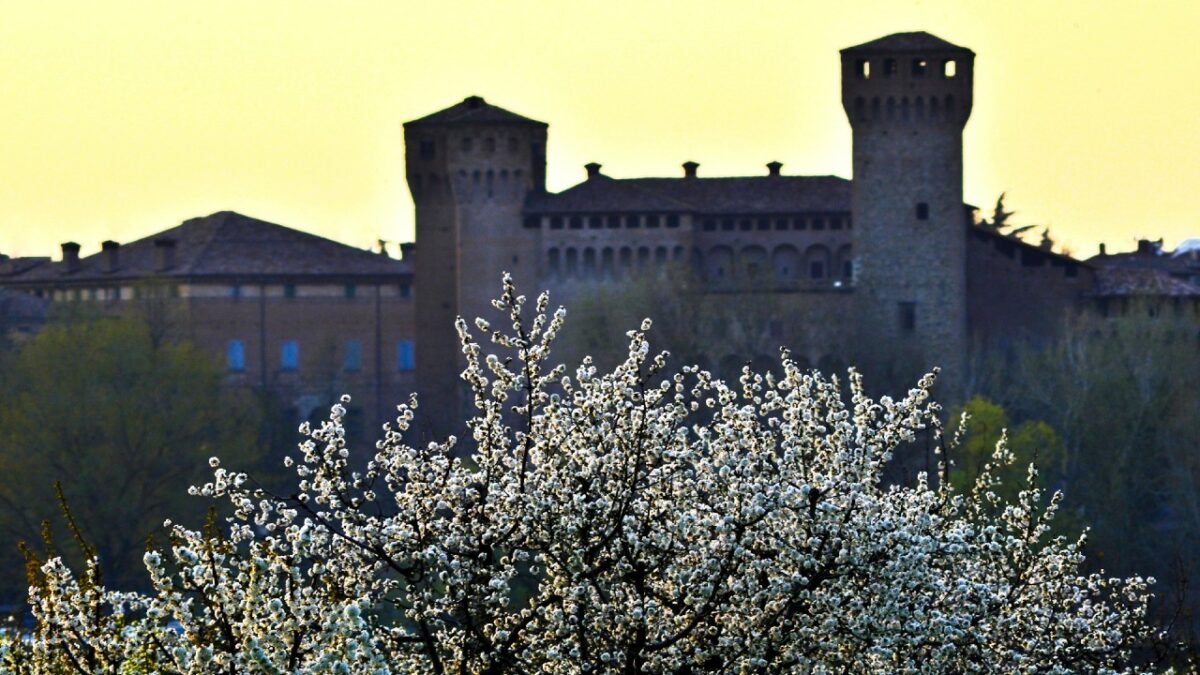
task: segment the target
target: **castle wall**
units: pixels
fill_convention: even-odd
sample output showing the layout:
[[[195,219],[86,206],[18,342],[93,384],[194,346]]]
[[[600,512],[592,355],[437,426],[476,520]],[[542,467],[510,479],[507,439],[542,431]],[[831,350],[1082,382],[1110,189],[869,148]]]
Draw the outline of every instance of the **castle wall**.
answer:
[[[1047,253],[999,235],[971,228],[967,250],[967,303],[970,332],[973,340],[993,344],[1019,339],[1043,339],[1056,334],[1067,311],[1082,304],[1085,292],[1095,286],[1095,270],[1089,266],[1061,255]]]

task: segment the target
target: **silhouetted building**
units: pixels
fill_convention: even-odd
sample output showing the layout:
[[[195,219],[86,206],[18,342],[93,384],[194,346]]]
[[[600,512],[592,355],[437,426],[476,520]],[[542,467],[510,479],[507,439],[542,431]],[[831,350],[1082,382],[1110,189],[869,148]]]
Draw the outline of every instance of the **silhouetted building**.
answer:
[[[107,240],[99,253],[81,258],[77,242],[63,243],[60,262],[39,259],[0,277],[0,286],[35,302],[75,303],[109,312],[137,310],[161,336],[186,339],[224,360],[230,383],[251,385],[276,393],[293,421],[326,416],[329,407],[343,391],[355,395],[347,417],[350,425],[364,428],[380,426],[415,386],[412,276],[409,263],[229,211],[191,220],[151,236],[124,245]]]
[[[974,53],[925,32],[894,34],[841,51],[842,105],[853,130],[853,178],[785,175],[776,161],[757,177],[704,177],[695,161],[684,162],[681,177],[624,179],[607,176],[598,162],[585,165],[585,180],[556,194],[545,190],[547,124],[504,110],[477,96],[404,125],[407,181],[415,203],[417,244],[399,261],[233,213],[215,214],[124,246],[107,241],[99,254],[80,259],[78,244],[64,243],[62,262],[0,266],[0,285],[52,300],[93,301],[111,306],[166,294],[185,317],[186,336],[226,357],[231,378],[277,391],[304,416],[342,390],[360,395],[366,419],[379,424],[413,386],[422,392],[421,418],[443,432],[462,414],[461,349],[452,322],[487,312],[503,271],[510,271],[526,294],[546,287],[569,297],[573,288],[631,280],[653,283],[654,273],[679,264],[693,269],[709,296],[735,305],[744,295],[768,293],[801,320],[795,334],[784,334],[770,321],[771,341],[789,346],[798,361],[827,367],[854,362],[886,375],[907,377],[943,365],[946,398],[955,398],[970,346],[1053,336],[1066,313],[1089,306],[1109,314],[1135,294],[1170,301],[1177,311],[1200,315],[1200,258],[1192,248],[1170,257],[1148,243],[1132,256],[1099,256],[1086,262],[1020,241],[978,223],[974,208],[962,202],[963,130],[972,110]],[[708,364],[742,364],[750,355],[696,354]]]

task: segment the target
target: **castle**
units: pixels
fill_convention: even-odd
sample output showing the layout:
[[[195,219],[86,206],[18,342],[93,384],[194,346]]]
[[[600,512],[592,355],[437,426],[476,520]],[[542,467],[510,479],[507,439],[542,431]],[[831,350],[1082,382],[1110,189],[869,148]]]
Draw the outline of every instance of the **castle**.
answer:
[[[871,360],[870,344],[897,348],[920,367],[942,366],[953,387],[974,334],[1042,330],[1094,285],[1090,265],[975,227],[972,208],[962,202],[963,130],[972,110],[974,53],[925,32],[894,34],[841,51],[842,103],[853,131],[853,178],[784,175],[780,164],[772,161],[761,176],[705,178],[694,161],[684,163],[682,177],[619,179],[604,175],[600,164],[587,164],[585,181],[556,194],[545,190],[547,125],[494,106],[477,96],[404,125],[407,179],[416,205],[416,238],[418,382],[436,382],[459,370],[459,349],[451,330],[453,318],[483,312],[503,269],[512,272],[521,288],[546,288],[624,278],[637,271],[678,263],[691,266],[714,293],[763,292],[792,296],[813,330],[792,349],[807,363]],[[435,408],[451,409],[454,403],[431,390]],[[801,336],[783,334],[781,342],[796,342]]]
[[[771,342],[788,346],[800,362],[825,368],[848,363],[906,367],[915,373],[940,365],[952,399],[972,344],[1051,335],[1069,309],[1093,305],[1103,312],[1120,311],[1137,295],[1200,317],[1200,272],[1194,255],[1165,267],[1160,256],[1099,256],[1087,262],[1018,240],[978,223],[974,207],[963,203],[963,130],[972,110],[974,52],[924,32],[894,34],[841,51],[842,104],[852,129],[853,177],[786,175],[778,162],[767,163],[763,176],[704,178],[695,162],[684,162],[680,177],[620,179],[606,176],[598,163],[587,164],[585,181],[555,194],[545,190],[547,124],[504,110],[476,96],[404,125],[407,181],[416,207],[416,245],[405,245],[402,261],[226,211],[196,219],[125,246],[109,241],[99,253],[81,259],[77,242],[64,242],[61,262],[40,258],[0,259],[0,293],[53,302],[90,302],[114,312],[146,296],[148,282],[164,287],[184,318],[181,334],[226,360],[230,380],[274,391],[298,419],[320,412],[340,390],[356,394],[357,418],[374,429],[414,386],[422,395],[422,415],[440,432],[456,419],[463,399],[456,379],[463,365],[453,320],[485,314],[503,271],[512,272],[520,288],[562,290],[605,282],[657,283],[654,272],[673,266],[691,269],[710,296],[734,307],[751,295],[771,297],[792,322],[769,330]],[[747,359],[748,354],[689,354],[714,366]],[[26,307],[12,322],[41,315],[10,297],[6,306]]]

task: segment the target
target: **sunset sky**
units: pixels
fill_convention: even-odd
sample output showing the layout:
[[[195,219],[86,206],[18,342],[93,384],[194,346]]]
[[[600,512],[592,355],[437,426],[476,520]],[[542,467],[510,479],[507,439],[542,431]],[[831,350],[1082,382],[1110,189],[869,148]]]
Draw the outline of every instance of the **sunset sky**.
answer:
[[[761,175],[768,160],[783,161],[785,173],[850,175],[850,131],[839,101],[839,49],[890,33],[922,29],[977,52],[975,106],[965,137],[965,198],[988,209],[1003,189],[1019,223],[1051,224],[1053,233],[1079,255],[1092,256],[1100,240],[1126,250],[1136,237],[1164,237],[1168,246],[1200,232],[1200,40],[1200,2],[1013,1],[733,2],[581,1],[391,2],[207,1],[5,2],[0,15],[0,253],[58,256],[58,243],[73,239],[92,253],[103,239],[130,240],[226,208],[365,247],[378,239],[410,241],[414,214],[403,176],[402,123],[477,94],[502,107],[550,123],[549,184],[556,191],[582,180],[585,162],[598,161],[614,176],[681,175],[680,162],[699,161],[701,175]]]

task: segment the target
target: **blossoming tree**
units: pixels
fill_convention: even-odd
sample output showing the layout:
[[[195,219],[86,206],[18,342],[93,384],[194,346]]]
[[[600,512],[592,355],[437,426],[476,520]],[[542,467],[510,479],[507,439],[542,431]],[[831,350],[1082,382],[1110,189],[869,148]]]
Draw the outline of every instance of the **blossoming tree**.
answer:
[[[144,557],[155,592],[137,595],[104,589],[94,564],[77,575],[54,558],[41,562],[30,594],[38,626],[32,640],[5,647],[3,668],[24,672],[283,673],[446,673],[1123,672],[1133,648],[1150,634],[1144,621],[1148,581],[1081,574],[1082,545],[1047,534],[1059,500],[1030,486],[1011,504],[997,496],[988,470],[963,494],[931,475],[904,486],[883,484],[880,474],[897,446],[924,437],[943,443],[929,376],[900,399],[869,400],[853,370],[845,382],[800,370],[783,351],[779,376],[746,371],[733,384],[692,367],[668,374],[665,354],[652,354],[646,336],[650,322],[629,333],[628,357],[609,373],[586,360],[571,374],[548,360],[565,312],[549,313],[545,294],[529,307],[506,277],[503,296],[494,303],[509,325],[495,329],[484,320],[458,326],[476,413],[468,422],[470,440],[414,445],[405,440],[418,409],[415,400],[402,406],[368,462],[355,462],[347,449],[341,404],[319,428],[301,427],[306,439],[289,465],[297,475],[294,492],[274,495],[214,458],[212,480],[194,491],[233,505],[227,523],[198,530],[170,523],[172,546]],[[1001,441],[994,461],[1009,459]],[[486,356],[476,333],[494,346]]]

